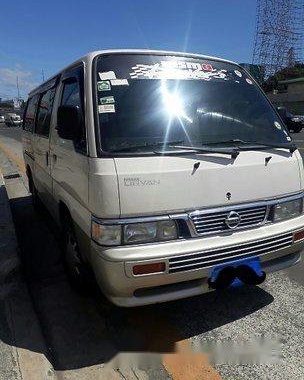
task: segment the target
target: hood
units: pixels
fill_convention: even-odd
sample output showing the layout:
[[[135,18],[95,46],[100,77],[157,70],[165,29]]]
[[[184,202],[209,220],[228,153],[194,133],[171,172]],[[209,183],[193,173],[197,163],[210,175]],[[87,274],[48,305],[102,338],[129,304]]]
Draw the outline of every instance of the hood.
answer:
[[[219,206],[224,206],[246,202],[250,202],[283,196],[301,191],[301,182],[298,158],[298,151],[292,154],[282,150],[271,150],[267,151],[242,151],[235,160],[221,154],[198,154],[178,156],[164,156],[121,158],[115,158],[115,163],[118,179],[121,217],[155,215],[181,212]]]

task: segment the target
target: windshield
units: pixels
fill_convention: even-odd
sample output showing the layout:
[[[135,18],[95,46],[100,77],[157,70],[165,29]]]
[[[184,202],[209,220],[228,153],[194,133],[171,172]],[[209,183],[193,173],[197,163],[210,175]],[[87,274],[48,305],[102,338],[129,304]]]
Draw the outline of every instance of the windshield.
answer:
[[[126,151],[129,147],[141,152],[153,151],[153,146],[166,144],[174,149],[172,142],[179,141],[178,145],[199,146],[211,144],[233,145],[234,140],[248,143],[271,144],[288,144],[291,140],[285,128],[265,97],[246,72],[239,67],[229,63],[185,57],[135,54],[113,54],[98,57],[96,68],[96,82],[97,110],[99,122],[102,150],[108,152]]]

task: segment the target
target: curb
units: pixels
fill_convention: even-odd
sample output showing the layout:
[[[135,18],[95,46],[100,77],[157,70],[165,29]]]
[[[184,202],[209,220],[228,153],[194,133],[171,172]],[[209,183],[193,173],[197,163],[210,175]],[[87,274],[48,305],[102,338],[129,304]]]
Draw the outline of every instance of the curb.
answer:
[[[47,358],[49,353],[43,337],[37,316],[33,308],[32,302],[26,284],[22,278],[20,260],[18,254],[19,249],[9,202],[9,197],[6,189],[6,185],[0,167],[0,302],[3,307],[5,316],[7,323],[7,330],[5,336],[9,337],[4,343],[11,351],[11,355],[13,359],[9,364],[9,368],[5,368],[6,373],[15,374],[10,378],[13,380],[53,380],[57,378],[56,374],[51,364]],[[0,368],[0,379],[2,376]]]
[[[20,262],[18,254],[18,247],[11,213],[9,205],[9,201],[6,190],[3,176],[0,170],[0,253],[1,251],[0,260],[0,300],[5,299],[18,283],[18,278],[20,270]]]

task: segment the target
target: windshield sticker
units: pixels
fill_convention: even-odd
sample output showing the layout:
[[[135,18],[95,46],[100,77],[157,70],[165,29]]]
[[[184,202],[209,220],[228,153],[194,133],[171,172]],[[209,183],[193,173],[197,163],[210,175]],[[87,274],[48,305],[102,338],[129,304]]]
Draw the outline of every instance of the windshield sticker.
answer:
[[[107,80],[116,79],[116,75],[115,75],[114,71],[109,71],[107,72],[99,72],[100,81],[101,80]]]
[[[99,105],[98,108],[98,112],[101,113],[115,113],[115,105],[113,104],[102,104],[104,105]]]
[[[101,81],[97,82],[97,87],[98,91],[110,91],[111,89],[111,85],[109,81]]]
[[[109,97],[104,97],[100,98],[100,103],[103,104],[111,104],[115,103],[115,100],[113,96],[107,96]]]
[[[114,86],[128,86],[129,84],[127,79],[113,79],[115,80],[111,80],[111,85]]]
[[[234,70],[234,72],[237,76],[241,78],[242,77],[242,73],[240,71],[236,70]]]
[[[275,121],[274,124],[274,125],[277,129],[281,130],[282,128],[281,124],[279,122]]]
[[[220,79],[229,80],[227,70],[218,70],[214,68],[211,64],[205,64],[192,62],[178,61],[162,61],[159,63],[150,65],[142,64],[138,64],[132,67],[132,70],[129,74],[132,79],[142,79],[140,78],[149,79],[199,79],[208,81],[212,79]]]
[[[248,78],[246,78],[246,81],[247,83],[252,85],[254,83]]]

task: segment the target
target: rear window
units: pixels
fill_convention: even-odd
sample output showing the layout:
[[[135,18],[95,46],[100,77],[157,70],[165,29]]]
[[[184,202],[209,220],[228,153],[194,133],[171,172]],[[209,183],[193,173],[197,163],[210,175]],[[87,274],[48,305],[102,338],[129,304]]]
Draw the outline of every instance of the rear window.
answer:
[[[37,110],[38,95],[36,95],[34,96],[28,100],[25,114],[24,119],[23,125],[23,129],[26,131],[33,132],[34,128],[35,120],[36,108]]]
[[[37,113],[37,117],[36,128],[35,133],[42,136],[48,137],[50,128],[51,115],[55,93],[55,88],[53,88],[45,92],[41,97]]]

